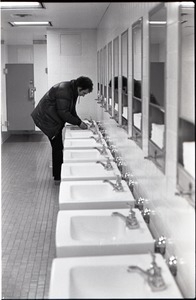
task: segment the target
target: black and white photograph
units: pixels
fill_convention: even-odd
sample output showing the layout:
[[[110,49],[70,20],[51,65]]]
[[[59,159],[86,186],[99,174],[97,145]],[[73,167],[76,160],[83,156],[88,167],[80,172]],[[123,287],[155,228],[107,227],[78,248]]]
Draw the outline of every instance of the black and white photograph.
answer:
[[[195,299],[195,101],[195,3],[191,1],[147,2],[137,2],[122,1],[102,2],[62,1],[58,2],[0,1],[1,41],[1,143],[0,158],[1,228],[0,289],[1,299]]]

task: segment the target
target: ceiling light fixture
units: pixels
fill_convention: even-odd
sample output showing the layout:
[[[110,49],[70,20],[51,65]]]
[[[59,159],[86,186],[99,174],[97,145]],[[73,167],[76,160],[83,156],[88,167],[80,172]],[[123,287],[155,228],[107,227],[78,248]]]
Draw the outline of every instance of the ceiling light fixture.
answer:
[[[148,22],[152,25],[162,25],[168,23],[165,21],[150,21]]]
[[[12,21],[14,22],[7,22],[12,26],[52,26],[52,23],[48,21],[39,21],[41,22],[35,21],[14,21],[16,22]]]
[[[188,1],[186,2],[180,2],[180,5],[183,7],[188,7],[186,8],[190,7],[194,7],[195,6],[194,2]]]
[[[27,10],[30,9],[40,9],[45,8],[41,2],[0,2],[0,8],[3,9],[8,9],[12,10],[19,9],[23,9]]]

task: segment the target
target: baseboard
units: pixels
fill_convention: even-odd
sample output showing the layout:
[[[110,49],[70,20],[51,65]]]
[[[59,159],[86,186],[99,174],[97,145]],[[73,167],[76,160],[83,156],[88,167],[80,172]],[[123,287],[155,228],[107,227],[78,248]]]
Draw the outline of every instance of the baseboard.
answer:
[[[26,134],[24,135],[28,134],[29,135],[34,134],[38,135],[36,134],[42,134],[43,136],[43,132],[39,131],[31,130],[33,131],[28,130],[30,131],[26,130],[12,130],[8,131],[10,135],[14,135],[15,134],[19,135],[19,134],[23,135]]]
[[[9,132],[5,131],[1,132],[1,144],[2,144],[9,138],[11,134]]]

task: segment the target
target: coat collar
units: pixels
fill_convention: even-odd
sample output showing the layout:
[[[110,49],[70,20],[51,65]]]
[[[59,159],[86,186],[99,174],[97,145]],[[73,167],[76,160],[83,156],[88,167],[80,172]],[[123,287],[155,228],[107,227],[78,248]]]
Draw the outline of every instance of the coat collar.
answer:
[[[76,98],[77,100],[78,94],[76,83],[76,80],[72,80],[70,81],[72,89],[74,94],[74,98]]]

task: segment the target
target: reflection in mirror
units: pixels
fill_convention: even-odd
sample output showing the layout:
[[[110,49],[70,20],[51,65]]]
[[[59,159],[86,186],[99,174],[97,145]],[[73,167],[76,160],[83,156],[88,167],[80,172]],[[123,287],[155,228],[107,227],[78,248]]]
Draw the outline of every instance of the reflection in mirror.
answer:
[[[122,100],[122,121],[121,119],[122,127],[126,130],[128,130],[128,88],[127,84],[128,72],[128,30],[126,30],[121,36],[121,70],[122,78],[121,82]]]
[[[150,64],[149,69],[150,75],[149,114],[149,154],[148,158],[152,159],[152,160],[164,173],[165,169],[165,90],[166,74],[165,70],[166,66],[166,23],[167,19],[166,14],[166,8],[163,3],[159,5],[149,13],[149,59]]]
[[[143,20],[141,17],[138,21],[133,24],[132,29],[132,72],[133,76],[132,87],[133,92],[132,103],[132,121],[133,119],[132,125],[132,139],[134,139],[139,146],[142,147],[142,71],[143,59],[142,61],[143,53]]]
[[[97,51],[97,99],[95,100],[99,100],[100,94],[100,51]]]
[[[107,50],[106,45],[103,50],[103,106],[106,110],[107,102]]]
[[[101,49],[100,52],[100,100],[103,101],[103,49]]]
[[[112,114],[112,85],[111,87],[112,79],[112,40],[108,45],[108,111],[111,116]]]
[[[187,2],[185,7],[181,5],[180,8],[180,51],[181,49],[180,58],[180,74],[179,78],[180,86],[179,121],[178,126],[178,170],[177,181],[179,192],[182,196],[185,196],[190,203],[195,206],[195,116],[195,85],[194,81],[195,67],[195,59],[194,52],[195,54],[194,41],[194,3],[192,2],[192,6],[186,7],[188,3],[190,4],[191,2]]]
[[[118,108],[119,102],[118,86],[119,78],[119,37],[118,37],[114,39],[113,44],[113,72],[114,76],[113,81],[114,99],[114,118],[118,123],[119,121],[119,106]]]

